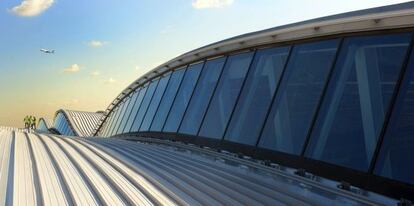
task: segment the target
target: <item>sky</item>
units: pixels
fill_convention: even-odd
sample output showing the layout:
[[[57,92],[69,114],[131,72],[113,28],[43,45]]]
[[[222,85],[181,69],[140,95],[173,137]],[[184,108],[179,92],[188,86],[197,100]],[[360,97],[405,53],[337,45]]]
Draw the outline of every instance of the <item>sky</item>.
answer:
[[[84,111],[92,111],[105,110],[115,97],[132,82],[151,69],[183,53],[214,42],[246,33],[319,17],[362,9],[404,2],[399,0],[292,0],[286,1],[278,0],[122,0],[3,0],[0,3],[0,125],[22,127],[24,115],[33,115],[53,119],[56,111],[61,108]],[[55,54],[46,54],[40,51],[41,48],[55,50]]]

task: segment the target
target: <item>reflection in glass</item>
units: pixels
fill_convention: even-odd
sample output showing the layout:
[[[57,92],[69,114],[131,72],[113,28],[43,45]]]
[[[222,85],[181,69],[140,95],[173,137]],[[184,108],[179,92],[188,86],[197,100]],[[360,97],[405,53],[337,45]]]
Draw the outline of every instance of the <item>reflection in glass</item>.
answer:
[[[413,165],[414,149],[414,105],[414,52],[412,52],[405,76],[396,101],[393,110],[382,145],[377,162],[375,167],[374,174],[386,177],[407,183],[414,184],[414,163]]]
[[[312,119],[314,115],[329,73],[332,67],[339,40],[329,40],[325,41],[309,43],[294,46],[293,50],[277,93],[260,139],[259,147],[288,153],[295,154],[300,154],[309,130]]]
[[[277,87],[288,56],[289,47],[283,47],[279,48],[275,48],[259,50],[256,55],[241,94],[232,118],[224,139],[244,144],[255,145],[266,117],[272,98]]]
[[[143,118],[146,113],[148,106],[153,96],[155,90],[158,84],[159,80],[160,79],[158,79],[154,81],[150,83],[150,84],[143,100],[141,104],[141,106],[136,116],[132,127],[130,131],[133,132],[139,131],[139,128],[142,122]]]
[[[150,104],[147,112],[140,128],[140,131],[148,131],[150,127],[152,121],[155,115],[155,111],[156,112],[166,88],[171,75],[169,73],[169,75],[162,78],[161,79],[158,85]]]
[[[192,65],[188,67],[179,90],[170,111],[163,130],[165,132],[177,132],[180,123],[183,115],[190,99],[202,68],[203,68],[203,62],[198,64]]]
[[[349,38],[345,40],[339,57],[323,103],[306,153],[308,157],[363,171],[367,170],[377,143],[378,136],[383,126],[385,116],[398,79],[405,55],[411,38],[411,34],[398,34],[394,35],[370,36]]]
[[[128,119],[129,119],[133,107],[139,94],[138,92],[134,92],[134,93],[130,95],[130,100],[128,105],[125,111],[125,114],[119,127],[117,131],[117,134],[123,133],[125,127]]]
[[[178,70],[173,72],[165,93],[162,99],[158,109],[151,126],[151,131],[161,131],[162,128],[167,117],[169,111],[176,95],[176,94],[185,72],[185,69],[181,68]]]
[[[207,111],[206,116],[201,128],[199,136],[207,137],[211,138],[220,139],[223,137],[225,129],[230,117],[230,115],[235,104],[250,65],[250,63],[253,57],[253,52],[249,52],[235,55],[228,57],[228,59],[214,95],[212,99],[211,103]]]
[[[136,115],[140,107],[146,92],[148,87],[148,83],[146,86],[139,91],[139,94],[134,105],[125,127],[123,133],[127,133],[131,131],[131,128]]]
[[[193,95],[191,99],[187,110],[183,118],[179,131],[181,133],[187,134],[196,135],[200,127],[202,119],[207,109],[208,104],[212,96],[217,83],[223,68],[226,58],[222,57],[217,59],[207,61],[201,74]]]

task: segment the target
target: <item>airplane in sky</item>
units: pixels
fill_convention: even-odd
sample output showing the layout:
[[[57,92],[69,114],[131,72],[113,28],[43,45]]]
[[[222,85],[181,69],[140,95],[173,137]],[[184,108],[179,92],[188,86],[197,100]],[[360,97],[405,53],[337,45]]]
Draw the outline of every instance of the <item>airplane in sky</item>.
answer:
[[[42,52],[48,54],[54,54],[55,50],[41,49],[39,50]]]

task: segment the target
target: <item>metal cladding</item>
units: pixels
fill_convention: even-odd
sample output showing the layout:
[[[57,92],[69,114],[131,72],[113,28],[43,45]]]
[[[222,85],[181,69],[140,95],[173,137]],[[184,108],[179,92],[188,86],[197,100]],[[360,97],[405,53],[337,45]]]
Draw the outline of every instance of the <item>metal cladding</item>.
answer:
[[[414,195],[414,166],[410,157],[414,156],[414,106],[413,102],[414,76],[414,2],[405,3],[336,15],[251,33],[215,43],[184,54],[156,68],[140,78],[123,91],[110,105],[99,123],[95,133],[96,136],[121,138],[127,136],[134,140],[143,137],[175,141],[239,153],[294,168],[305,170],[323,177],[350,185],[398,199],[412,199]]]
[[[15,131],[19,132],[23,132],[26,130],[22,128],[18,128],[6,126],[0,126],[0,130],[3,131],[8,131],[12,132]]]
[[[396,205],[395,201],[378,197],[365,198],[348,192],[344,192],[334,186],[328,186],[314,183],[307,178],[296,175],[276,167],[265,167],[246,158],[240,159],[228,154],[218,153],[210,150],[187,146],[140,143],[116,139],[92,138],[69,138],[61,136],[15,132],[0,130],[0,199],[0,205],[343,205]]]
[[[71,129],[74,134],[74,136],[84,137],[93,136],[94,129],[99,121],[103,115],[102,113],[91,112],[75,111],[71,110],[61,109],[56,112],[55,123],[56,124],[56,118],[59,114],[63,114],[66,120],[69,124],[69,128]],[[56,127],[58,125],[53,125]]]
[[[398,4],[368,9],[329,16],[300,22],[249,33],[223,40],[191,51],[183,54],[165,63],[158,66],[136,80],[120,93],[107,108],[104,115],[95,129],[98,131],[112,110],[126,97],[137,88],[140,87],[152,79],[157,77],[162,74],[184,65],[195,62],[237,51],[253,49],[251,48],[275,44],[281,44],[292,41],[329,36],[345,33],[362,32],[393,29],[409,28],[414,26],[414,2],[409,2]]]

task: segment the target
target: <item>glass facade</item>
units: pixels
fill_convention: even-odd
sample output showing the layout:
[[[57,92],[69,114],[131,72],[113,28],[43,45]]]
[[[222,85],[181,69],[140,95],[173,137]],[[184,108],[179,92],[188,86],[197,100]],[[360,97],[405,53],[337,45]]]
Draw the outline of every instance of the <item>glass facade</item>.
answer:
[[[236,102],[238,97],[251,62],[253,57],[253,52],[234,55],[229,57],[227,61],[222,75],[218,83],[218,85],[214,95],[213,96],[202,125],[200,130],[199,135],[200,136],[211,138],[220,139],[223,137],[225,129],[230,117],[231,113]]]
[[[330,40],[319,42],[302,44],[294,46],[293,50],[285,72],[267,120],[259,143],[259,147],[288,153],[295,154],[300,154],[306,138],[313,117],[323,89],[326,83],[328,75],[333,63],[339,40]]]
[[[54,129],[56,129],[61,135],[70,136],[75,136],[75,134],[70,127],[69,123],[66,119],[64,115],[60,111],[55,118],[54,121]]]
[[[150,102],[157,87],[159,81],[157,79],[149,84],[148,88],[143,100],[142,101],[140,108],[138,111],[137,116],[136,114],[135,119],[131,129],[130,128],[130,132],[134,132],[139,131],[139,129],[140,127],[147,110]]]
[[[146,135],[168,133],[171,137],[184,136],[197,142],[201,140],[209,142],[225,143],[238,149],[238,146],[249,146],[255,151],[273,154],[283,153],[310,161],[314,160],[350,169],[354,171],[371,172],[376,175],[407,183],[414,184],[414,167],[410,160],[413,155],[414,140],[411,136],[414,132],[411,94],[414,89],[414,53],[408,61],[412,33],[393,32],[381,35],[358,35],[310,41],[288,45],[267,47],[205,60],[204,62],[181,66],[140,87],[110,113],[98,134],[106,136],[131,132],[145,132]],[[62,132],[70,132],[60,119],[55,125],[62,128]]]
[[[169,81],[171,75],[170,74],[166,76],[162,78],[161,78],[159,82],[156,90],[150,104],[149,105],[147,112],[140,128],[140,131],[148,131],[151,125],[153,119],[161,100],[162,96],[163,96]]]
[[[184,74],[186,70],[182,68],[178,70],[173,72],[172,74],[166,90],[160,104],[152,122],[152,124],[150,128],[150,131],[161,131],[168,114],[177,92],[183,78]]]
[[[168,132],[175,132],[177,131],[183,115],[190,99],[197,81],[203,66],[203,63],[193,65],[189,66],[186,72],[179,90],[176,96],[163,129],[163,131]]]
[[[414,165],[411,158],[414,157],[414,102],[412,98],[414,98],[414,52],[412,52],[410,60],[405,77],[403,80],[394,108],[391,115],[390,122],[386,130],[386,132],[376,165],[374,172],[374,174],[412,184],[414,184]]]
[[[389,35],[349,38],[344,41],[330,84],[315,126],[307,153],[308,157],[363,171],[367,170],[376,147],[377,141],[383,125],[385,116],[389,107],[390,100],[394,92],[395,88],[411,38],[411,34],[399,34],[395,35]]]
[[[201,74],[193,95],[191,99],[186,112],[184,116],[180,127],[179,132],[184,134],[197,135],[199,129],[203,118],[206,111],[209,103],[221,74],[226,58],[219,58],[213,60],[207,61]]]
[[[256,55],[248,76],[244,87],[225,136],[226,140],[232,141],[245,144],[255,145],[263,124],[274,93],[279,83],[288,55],[289,47],[283,47],[279,48],[275,48],[259,50]]]
[[[131,128],[136,115],[139,109],[144,98],[145,94],[147,90],[148,85],[145,85],[138,93],[137,99],[136,100],[133,106],[131,113],[128,118],[125,128],[124,127],[123,133],[127,133],[131,131]]]
[[[40,119],[38,124],[36,130],[43,132],[49,132],[49,130],[46,124],[43,120],[44,119]]]

